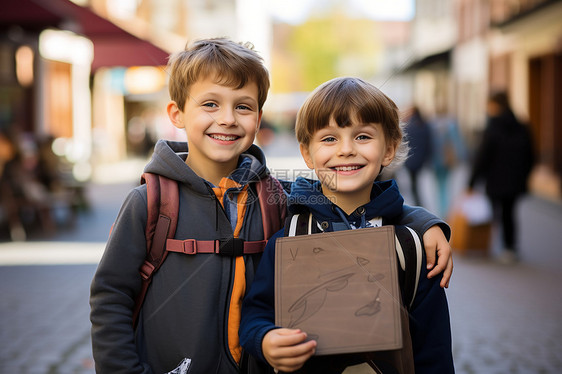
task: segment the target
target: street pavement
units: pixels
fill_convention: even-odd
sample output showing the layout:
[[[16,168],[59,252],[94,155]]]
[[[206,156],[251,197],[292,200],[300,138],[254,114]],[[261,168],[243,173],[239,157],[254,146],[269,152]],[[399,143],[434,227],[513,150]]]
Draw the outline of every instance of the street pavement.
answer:
[[[0,243],[0,373],[60,374],[83,373],[95,373],[91,351],[89,313],[89,286],[104,248],[104,243],[126,192],[133,186],[133,182],[123,182],[116,184],[103,184],[91,185],[87,191],[92,206],[90,211],[79,215],[74,227],[61,229],[54,237],[34,238],[27,242],[15,242]]]
[[[456,372],[464,374],[481,373],[562,373],[562,292],[560,286],[562,259],[562,208],[559,203],[547,202],[537,198],[527,198],[519,209],[521,255],[522,261],[512,266],[501,265],[493,259],[498,246],[497,241],[488,256],[478,252],[454,256],[455,268],[451,284],[447,292],[450,309]],[[92,204],[92,210],[79,216],[73,228],[63,229],[52,238],[32,238],[27,242],[0,242],[0,373],[66,374],[77,373],[94,373],[89,332],[89,286],[111,225],[117,214],[121,202],[135,181],[125,178],[110,184],[98,182],[89,186],[88,195]],[[358,374],[370,372],[363,367],[354,367],[345,372]],[[423,192],[427,197],[432,189],[426,180]],[[284,164],[279,160],[273,163],[279,169]]]

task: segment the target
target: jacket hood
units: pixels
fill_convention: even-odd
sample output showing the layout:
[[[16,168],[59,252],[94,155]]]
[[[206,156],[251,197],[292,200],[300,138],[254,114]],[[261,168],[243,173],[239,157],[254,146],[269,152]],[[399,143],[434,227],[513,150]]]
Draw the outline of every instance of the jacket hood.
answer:
[[[339,207],[323,195],[320,181],[298,177],[292,186],[288,201],[289,212],[293,214],[310,211],[318,221],[326,221],[330,223],[342,221],[344,218],[356,227],[362,227],[365,219],[370,220],[376,217],[382,217],[385,219],[392,219],[402,214],[402,210],[404,201],[394,180],[380,181],[374,182],[371,194],[371,201],[361,207],[359,207],[350,215],[345,214]]]
[[[181,142],[165,140],[159,140],[156,144],[152,157],[148,164],[144,167],[144,172],[148,172],[161,175],[176,181],[190,185],[194,190],[206,195],[209,190],[206,181],[195,173],[185,162],[188,156],[188,144],[185,142]],[[239,157],[239,166],[229,177],[242,185],[259,180],[266,177],[269,173],[266,164],[264,154],[258,146],[253,145]]]

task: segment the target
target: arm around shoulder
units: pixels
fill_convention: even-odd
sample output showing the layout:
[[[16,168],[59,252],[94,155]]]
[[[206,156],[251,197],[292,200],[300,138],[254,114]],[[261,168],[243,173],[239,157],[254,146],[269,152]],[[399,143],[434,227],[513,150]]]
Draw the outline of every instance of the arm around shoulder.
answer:
[[[442,231],[447,240],[450,240],[451,234],[451,230],[449,226],[446,222],[423,207],[404,205],[402,214],[399,219],[399,223],[410,227],[422,235],[430,228],[437,225]]]
[[[426,268],[430,271],[427,276],[431,279],[442,273],[442,277],[440,283],[441,287],[447,288],[449,284],[453,269],[452,250],[448,241],[451,235],[451,230],[448,224],[422,207],[411,207],[404,204],[403,213],[400,219],[401,224],[409,226],[422,235],[426,257],[427,264]]]

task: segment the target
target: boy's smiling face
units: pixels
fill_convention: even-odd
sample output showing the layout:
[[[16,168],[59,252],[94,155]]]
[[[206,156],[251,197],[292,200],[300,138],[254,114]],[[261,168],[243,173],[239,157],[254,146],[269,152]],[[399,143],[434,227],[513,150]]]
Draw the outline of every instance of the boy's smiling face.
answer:
[[[381,124],[367,123],[359,123],[353,119],[351,126],[339,127],[332,118],[329,125],[319,130],[314,133],[308,146],[301,144],[301,152],[308,167],[314,170],[322,184],[323,193],[339,205],[338,201],[347,201],[351,199],[358,202],[358,206],[370,202],[370,195],[373,183],[380,172],[382,166],[388,166],[395,155],[395,146],[386,142]]]
[[[189,148],[189,153],[186,163],[200,176],[216,184],[218,175],[227,176],[236,168],[239,156],[252,145],[259,126],[262,114],[258,106],[258,89],[256,83],[248,82],[244,87],[237,89],[221,85],[215,77],[209,77],[196,81],[191,87],[183,111],[180,111],[176,103],[172,101],[168,105],[168,113],[171,120],[176,127],[185,129],[187,136]]]

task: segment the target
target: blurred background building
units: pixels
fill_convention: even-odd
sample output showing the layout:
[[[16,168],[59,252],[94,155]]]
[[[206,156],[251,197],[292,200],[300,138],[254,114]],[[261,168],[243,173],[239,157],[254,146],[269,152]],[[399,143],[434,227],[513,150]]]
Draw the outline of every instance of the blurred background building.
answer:
[[[486,99],[490,92],[503,90],[508,93],[514,112],[531,126],[538,163],[530,182],[533,192],[549,198],[562,199],[560,180],[562,173],[562,130],[560,126],[562,97],[562,25],[559,21],[562,11],[562,2],[557,0],[523,0],[519,1],[503,0],[417,0],[416,5],[416,15],[411,24],[411,38],[406,46],[415,56],[414,62],[406,67],[406,73],[412,76],[414,99],[430,117],[441,111],[448,112],[457,118],[462,133],[470,148],[474,148],[485,125]]]
[[[403,0],[399,1],[323,0],[292,1],[230,0],[1,0],[0,22],[0,129],[17,140],[25,155],[33,154],[43,139],[52,140],[52,151],[64,162],[74,182],[86,183],[99,165],[147,155],[157,138],[183,138],[168,121],[165,110],[168,98],[165,65],[169,54],[182,49],[187,42],[203,37],[226,36],[238,41],[251,41],[270,69],[272,85],[264,116],[275,133],[290,135],[297,110],[308,93],[319,84],[336,76],[356,75],[372,82],[393,98],[403,110],[416,103],[428,118],[444,115],[454,118],[470,151],[477,144],[485,123],[486,97],[491,90],[503,89],[509,93],[514,111],[532,127],[538,162],[531,180],[532,193],[561,202],[562,147],[562,0]],[[390,3],[395,12],[385,12]]]
[[[422,205],[446,218],[448,206],[467,205],[459,192],[467,186],[467,171],[486,124],[486,101],[490,90],[506,90],[517,115],[532,129],[537,163],[529,181],[531,193],[520,204],[518,234],[520,263],[508,267],[490,260],[501,242],[489,225],[489,212],[470,201],[471,214],[459,227],[452,218],[455,270],[448,294],[453,334],[455,366],[458,373],[562,373],[559,280],[562,267],[562,124],[562,0],[0,0],[0,269],[1,282],[0,327],[0,372],[93,373],[87,298],[91,278],[120,205],[127,192],[137,181],[157,138],[185,140],[185,135],[171,125],[164,109],[168,101],[166,65],[168,56],[197,38],[222,36],[253,43],[270,69],[272,83],[256,142],[265,149],[269,167],[278,178],[313,177],[313,173],[303,166],[292,131],[297,110],[312,89],[335,76],[357,75],[381,88],[406,112],[416,104],[427,122],[453,124],[456,132],[455,157],[435,156],[420,176]],[[408,204],[408,174],[400,169],[394,174]],[[442,185],[437,171],[439,162],[445,171]],[[466,225],[468,219],[486,224]],[[476,256],[461,256],[471,250]]]

